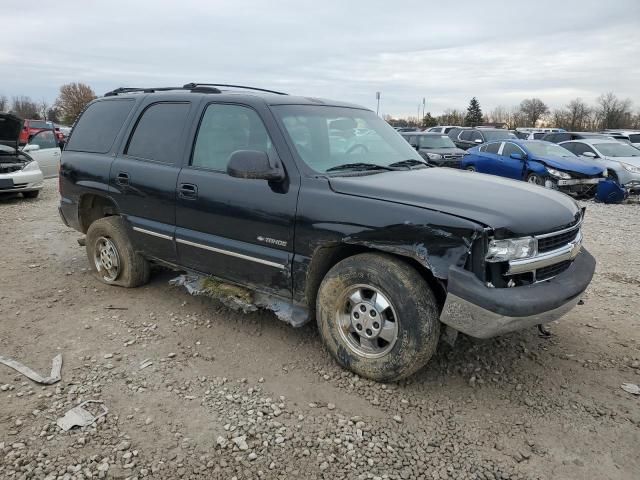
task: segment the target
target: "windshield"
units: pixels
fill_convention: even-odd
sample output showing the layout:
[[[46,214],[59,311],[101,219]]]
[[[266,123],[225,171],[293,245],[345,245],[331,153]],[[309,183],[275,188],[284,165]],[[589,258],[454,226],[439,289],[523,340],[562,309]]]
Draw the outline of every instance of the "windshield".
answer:
[[[633,157],[640,156],[640,150],[628,144],[617,142],[615,143],[599,143],[594,146],[604,155],[610,157]]]
[[[302,160],[314,171],[323,173],[337,166],[348,164],[368,164],[385,166],[411,159],[423,162],[419,154],[386,122],[370,111],[350,108],[308,105],[280,105],[271,107],[284,126]]]
[[[41,121],[31,120],[29,122],[29,126],[30,128],[39,129],[47,129],[51,128],[51,124],[45,121]]]
[[[549,142],[533,142],[529,143],[526,143],[526,147],[532,154],[543,157],[547,156],[558,157],[576,157],[576,155],[571,152],[563,147]]]
[[[487,131],[483,130],[482,132],[487,142],[492,141],[502,140],[509,139],[514,139],[518,137],[511,132],[506,130],[500,131],[491,131],[487,130]]]
[[[420,148],[431,149],[456,148],[455,144],[452,141],[447,135],[422,135],[418,136],[419,140],[419,144]]]

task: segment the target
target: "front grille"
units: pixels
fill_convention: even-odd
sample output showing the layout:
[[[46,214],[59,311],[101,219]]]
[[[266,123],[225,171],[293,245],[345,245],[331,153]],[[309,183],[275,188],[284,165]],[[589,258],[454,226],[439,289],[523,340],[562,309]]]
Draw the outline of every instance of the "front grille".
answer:
[[[572,241],[577,237],[579,230],[579,226],[577,226],[573,229],[565,232],[550,236],[541,238],[538,238],[538,252],[543,253],[551,251],[562,247],[566,245]]]
[[[567,269],[570,265],[572,261],[565,261],[553,265],[541,268],[536,270],[536,281],[540,281],[548,279],[553,277],[557,275]]]
[[[461,159],[463,155],[461,154],[445,154],[444,153],[443,158],[448,160],[455,159]]]

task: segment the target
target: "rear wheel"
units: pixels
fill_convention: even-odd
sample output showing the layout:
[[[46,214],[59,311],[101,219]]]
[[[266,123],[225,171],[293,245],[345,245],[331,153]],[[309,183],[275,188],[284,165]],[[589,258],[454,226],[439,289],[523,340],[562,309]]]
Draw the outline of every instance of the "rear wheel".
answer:
[[[97,219],[89,227],[86,237],[86,249],[90,265],[98,279],[107,284],[116,285],[130,288],[140,286],[148,281],[150,268],[148,261],[135,251],[128,237],[125,222],[121,217],[114,216]]]
[[[437,349],[440,325],[437,304],[432,291],[417,270],[402,260],[389,255],[366,253],[347,258],[334,266],[326,275],[319,289],[316,308],[317,323],[324,342],[331,355],[344,367],[362,376],[378,381],[395,381],[411,375],[425,365]]]
[[[40,192],[39,190],[36,190],[32,191],[28,191],[22,192],[24,197],[27,198],[37,198]]]

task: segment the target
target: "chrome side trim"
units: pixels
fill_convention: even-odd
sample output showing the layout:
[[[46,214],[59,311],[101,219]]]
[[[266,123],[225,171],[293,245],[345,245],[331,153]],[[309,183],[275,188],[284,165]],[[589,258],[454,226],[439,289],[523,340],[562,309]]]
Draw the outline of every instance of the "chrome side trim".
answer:
[[[282,269],[286,269],[286,265],[281,264],[242,254],[235,252],[217,248],[179,238],[176,238],[176,242],[195,247],[230,256],[258,263],[276,268]]]
[[[142,233],[160,238],[167,240],[173,240],[173,237],[168,235],[163,234],[153,231],[148,230],[138,227],[133,226],[133,230]]]
[[[574,259],[580,251],[582,240],[582,235],[580,231],[573,241],[558,249],[530,258],[509,261],[509,268],[507,275],[523,273],[529,272],[565,261]]]

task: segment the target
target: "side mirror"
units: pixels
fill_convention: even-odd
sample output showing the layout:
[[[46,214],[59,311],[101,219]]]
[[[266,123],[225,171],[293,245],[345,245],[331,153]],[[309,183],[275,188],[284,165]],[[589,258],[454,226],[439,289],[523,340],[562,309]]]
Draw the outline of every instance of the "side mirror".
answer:
[[[522,154],[520,153],[511,153],[510,156],[510,158],[517,160],[522,160],[524,159]]]
[[[584,157],[591,158],[597,158],[596,154],[592,152],[585,152],[581,155]]]
[[[24,152],[31,152],[36,151],[40,149],[40,146],[36,144],[27,144],[23,149]]]
[[[474,143],[478,144],[482,144],[484,142],[480,139],[476,139],[475,138]]]
[[[232,177],[250,179],[260,179],[270,181],[279,181],[285,178],[283,169],[279,166],[272,166],[267,154],[263,151],[249,150],[237,150],[231,154],[227,167],[227,173]]]

